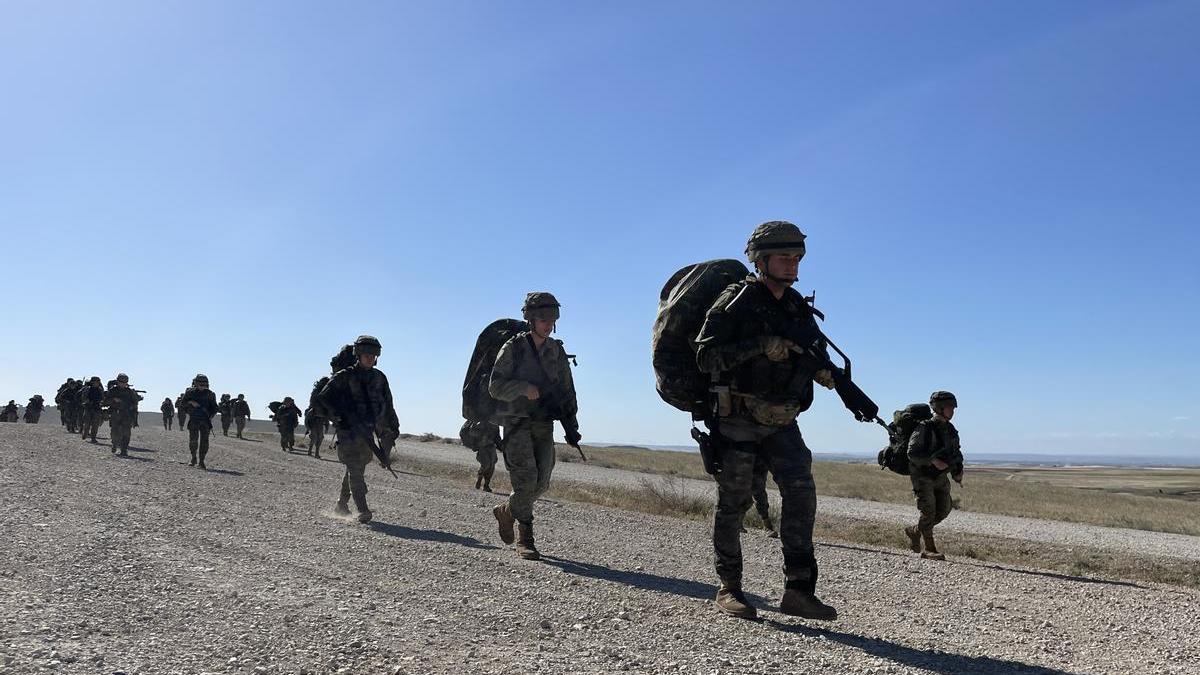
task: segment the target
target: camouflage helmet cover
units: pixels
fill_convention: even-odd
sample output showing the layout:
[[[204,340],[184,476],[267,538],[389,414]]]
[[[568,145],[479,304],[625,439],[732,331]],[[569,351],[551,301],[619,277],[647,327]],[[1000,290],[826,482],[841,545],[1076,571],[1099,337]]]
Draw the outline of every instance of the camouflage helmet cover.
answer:
[[[294,399],[292,397],[288,396],[283,399],[284,404],[285,403],[294,403]]]
[[[221,395],[221,400],[228,400],[231,398],[230,394],[226,393]]]
[[[795,255],[802,258],[805,254],[805,236],[795,224],[785,221],[768,221],[755,228],[748,241],[745,252],[750,262],[753,263],[766,256],[775,254],[780,255]]]
[[[556,321],[560,318],[560,304],[552,293],[542,291],[527,293],[522,309],[522,315],[527,322],[537,319]]]
[[[90,383],[101,384],[101,378],[98,376],[93,376],[87,381]]]
[[[371,354],[377,356],[381,355],[381,344],[378,339],[373,336],[367,335],[360,335],[355,341],[353,345],[353,352],[355,356],[366,354]]]
[[[129,376],[124,373],[118,373],[116,380],[117,382],[128,383],[129,381]]]
[[[958,407],[958,403],[954,394],[948,391],[939,390],[932,393],[930,397],[929,406],[936,412],[947,405]]]
[[[209,383],[209,380],[207,376],[203,374],[197,374],[194,378],[192,383],[193,385],[204,384],[206,387]]]

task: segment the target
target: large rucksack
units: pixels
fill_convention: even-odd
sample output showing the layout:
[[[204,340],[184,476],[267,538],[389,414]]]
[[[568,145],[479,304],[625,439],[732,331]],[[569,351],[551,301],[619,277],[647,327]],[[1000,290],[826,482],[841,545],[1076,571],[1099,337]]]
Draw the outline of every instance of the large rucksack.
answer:
[[[330,361],[331,372],[335,373],[355,365],[357,361],[354,351],[353,345],[348,344],[343,346],[340,350]]]
[[[462,389],[462,415],[466,421],[460,430],[460,437],[465,447],[478,451],[494,444],[499,440],[499,428],[489,420],[496,409],[496,402],[489,393],[490,378],[499,351],[508,340],[530,327],[525,321],[507,318],[493,321],[478,336],[469,363]]]
[[[658,309],[652,333],[652,362],[656,380],[656,389],[663,400],[674,407],[697,416],[707,414],[711,377],[700,371],[696,361],[696,339],[709,310],[722,291],[732,284],[745,279],[750,273],[746,266],[736,259],[719,259],[689,265],[674,273],[661,290]]]
[[[893,422],[887,426],[889,434],[889,445],[880,451],[877,458],[879,465],[901,475],[910,475],[909,461],[907,449],[909,440],[913,432],[921,422],[932,419],[933,415],[931,408],[926,403],[915,403],[905,406],[902,410],[893,411]]]

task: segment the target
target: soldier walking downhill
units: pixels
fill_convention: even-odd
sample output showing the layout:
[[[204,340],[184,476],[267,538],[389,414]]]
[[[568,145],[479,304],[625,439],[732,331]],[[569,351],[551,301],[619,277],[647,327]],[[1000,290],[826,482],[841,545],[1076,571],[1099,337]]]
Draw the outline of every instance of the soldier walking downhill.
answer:
[[[108,408],[110,432],[111,452],[122,457],[127,457],[131,434],[137,414],[137,403],[143,399],[139,394],[129,387],[129,376],[121,372],[116,379],[115,385],[104,394],[103,404]]]
[[[812,459],[795,419],[812,404],[814,381],[832,389],[832,373],[821,366],[829,361],[809,302],[791,287],[797,279],[798,265],[805,252],[805,236],[791,223],[773,220],[757,227],[747,243],[746,254],[758,273],[725,289],[709,310],[698,338],[697,362],[701,371],[730,381],[730,392],[717,401],[718,417],[713,436],[721,448],[722,472],[717,476],[718,500],[713,529],[715,568],[721,582],[715,605],[722,611],[741,618],[754,618],[757,611],[743,594],[740,525],[751,500],[756,464],[763,458],[779,487],[782,503],[779,532],[784,558],[785,589],[780,608],[784,613],[812,619],[834,620],[837,611],[819,600],[815,594],[818,572],[812,537],[816,507],[816,491],[811,469]],[[798,345],[783,335],[809,335],[808,344]]]
[[[164,430],[170,430],[172,427],[172,422],[174,417],[175,407],[169,397],[166,397],[160,407],[160,410],[162,414]]]
[[[237,398],[232,403],[232,410],[236,427],[236,437],[242,439],[244,430],[251,413],[249,404],[246,402],[243,394],[238,394]]]
[[[504,459],[512,487],[512,493],[507,501],[493,509],[502,542],[511,545],[516,541],[516,552],[522,559],[537,560],[541,557],[535,545],[533,523],[533,504],[548,488],[556,460],[552,422],[561,421],[568,444],[577,445],[581,438],[577,417],[578,405],[568,358],[561,341],[550,337],[560,317],[560,304],[550,292],[533,292],[526,296],[522,315],[531,328],[510,338],[499,351],[491,374],[488,392],[498,402],[492,421],[503,428]]]
[[[284,397],[282,404],[275,412],[273,416],[280,435],[281,449],[286,452],[290,452],[294,449],[295,443],[294,432],[299,423],[299,419],[302,413],[295,404],[293,397]]]
[[[189,436],[189,448],[191,455],[190,466],[196,466],[198,461],[199,468],[206,469],[205,459],[209,449],[209,437],[212,430],[212,419],[218,410],[216,397],[209,388],[209,381],[206,375],[197,373],[191,385],[181,397],[181,401],[191,415],[187,425]]]
[[[223,436],[228,436],[228,432],[233,420],[233,416],[232,409],[233,405],[230,394],[222,394],[218,406],[220,416],[220,420]]]
[[[355,365],[336,372],[314,398],[315,407],[320,415],[330,420],[337,430],[339,441],[337,447],[338,458],[346,467],[335,509],[339,515],[349,515],[349,500],[353,498],[360,523],[369,523],[373,516],[366,500],[365,470],[374,455],[385,468],[390,466],[389,453],[399,435],[398,420],[387,378],[376,366],[381,352],[381,344],[374,336],[364,335],[357,338],[353,346]]]
[[[90,438],[92,443],[96,443],[98,430],[102,420],[102,404],[104,396],[104,391],[101,379],[97,376],[92,376],[79,392],[80,430],[81,438]]]
[[[945,556],[937,547],[933,533],[934,527],[948,516],[952,509],[951,489],[948,475],[961,485],[963,478],[964,463],[958,431],[951,422],[957,406],[957,400],[953,393],[946,391],[936,391],[931,395],[929,404],[934,418],[918,423],[908,442],[910,477],[920,516],[918,523],[904,529],[911,549],[925,559],[944,560]]]

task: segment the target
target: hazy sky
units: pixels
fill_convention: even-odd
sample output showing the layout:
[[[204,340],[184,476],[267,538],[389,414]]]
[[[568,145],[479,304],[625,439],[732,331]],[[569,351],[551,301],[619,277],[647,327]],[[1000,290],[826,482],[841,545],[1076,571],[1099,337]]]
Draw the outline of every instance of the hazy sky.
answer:
[[[404,430],[457,433],[461,381],[475,336],[490,319],[517,314],[526,290],[551,289],[565,304],[558,334],[577,355],[581,429],[587,440],[686,444],[689,419],[657,399],[649,359],[649,335],[660,285],[678,267],[701,259],[740,256],[750,230],[762,220],[792,219],[810,236],[798,288],[816,292],[829,334],[854,357],[856,378],[887,412],[942,387],[958,393],[964,449],[970,451],[1200,453],[1200,263],[1200,2],[563,3],[559,2],[27,2],[0,3],[0,214],[6,311],[0,327],[0,399],[50,395],[66,377],[127,372],[153,403],[181,391],[197,371],[209,374],[216,392],[245,393],[261,418],[271,399],[305,396],[339,345],[364,332],[378,336]],[[832,393],[821,393],[800,425],[814,451],[864,451],[883,445],[882,430],[854,422]]]

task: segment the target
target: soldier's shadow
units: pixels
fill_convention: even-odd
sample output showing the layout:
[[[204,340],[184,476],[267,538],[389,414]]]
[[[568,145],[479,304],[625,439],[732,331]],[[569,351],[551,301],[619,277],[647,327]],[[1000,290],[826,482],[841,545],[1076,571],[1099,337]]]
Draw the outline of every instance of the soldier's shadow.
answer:
[[[128,451],[130,452],[153,453],[157,453],[157,450],[145,448],[129,446]]]
[[[238,471],[234,470],[222,469],[206,469],[206,472],[212,474],[228,475],[233,476],[243,476],[245,473]]]
[[[149,462],[154,461],[150,458],[144,457],[140,457],[136,455],[125,455],[127,456],[114,455],[115,458],[121,460],[129,460],[141,462]],[[134,450],[131,447],[130,450]]]
[[[579,562],[553,556],[542,555],[542,559],[546,564],[554,566],[569,574],[624,584],[631,587],[710,601],[715,597],[717,589],[714,585],[681,578],[669,577],[638,571],[619,570],[601,565]],[[756,595],[746,593],[747,598],[758,605],[771,604],[768,600]]]
[[[761,623],[781,632],[799,634],[815,638],[821,638],[860,650],[876,657],[890,660],[903,665],[948,675],[962,673],[997,672],[1030,675],[1070,675],[1067,671],[1014,661],[983,656],[979,657],[918,649],[880,639],[799,624],[786,624],[770,619],[761,619]]]
[[[474,538],[436,530],[418,529],[396,524],[387,523],[379,521],[373,521],[367,526],[371,529],[382,534],[410,540],[462,545],[471,548],[486,550],[494,550],[499,548],[493,545],[483,543]]]

